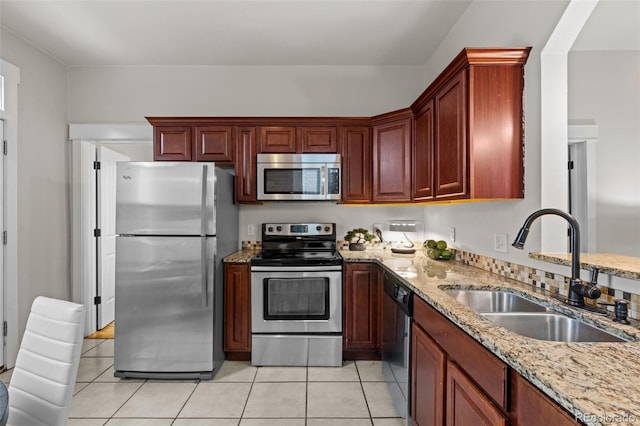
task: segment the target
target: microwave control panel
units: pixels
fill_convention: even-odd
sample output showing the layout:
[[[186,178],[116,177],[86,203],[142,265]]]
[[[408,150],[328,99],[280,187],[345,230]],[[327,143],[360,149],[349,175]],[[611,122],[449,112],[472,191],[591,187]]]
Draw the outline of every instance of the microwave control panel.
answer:
[[[340,194],[340,168],[328,168],[328,186],[327,188],[328,194]]]

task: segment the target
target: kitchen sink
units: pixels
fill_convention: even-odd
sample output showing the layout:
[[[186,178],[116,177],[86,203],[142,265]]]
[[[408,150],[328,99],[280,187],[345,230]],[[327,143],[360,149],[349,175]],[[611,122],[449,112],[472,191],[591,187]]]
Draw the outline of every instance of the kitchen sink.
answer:
[[[541,340],[564,342],[626,342],[627,340],[597,328],[586,323],[563,314],[554,312],[547,307],[512,292],[501,290],[484,290],[442,289],[445,293],[491,321],[515,333],[523,336]]]
[[[625,342],[626,340],[585,323],[576,319],[571,318],[565,315],[554,313],[528,313],[518,312],[516,313],[487,313],[481,314],[486,318],[495,323],[515,333],[528,337],[540,340],[564,342]]]
[[[546,312],[547,308],[514,293],[505,291],[495,290],[474,290],[446,289],[445,292],[460,302],[466,305],[474,311],[478,313],[515,312]]]

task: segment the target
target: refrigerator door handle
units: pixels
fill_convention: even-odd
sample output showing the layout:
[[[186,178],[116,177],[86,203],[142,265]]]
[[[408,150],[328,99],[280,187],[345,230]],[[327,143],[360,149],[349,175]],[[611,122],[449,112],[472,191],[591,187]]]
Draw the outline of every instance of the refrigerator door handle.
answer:
[[[202,173],[201,196],[201,236],[207,235],[207,201],[208,179],[208,165],[203,165]]]
[[[201,276],[202,298],[202,306],[207,308],[208,302],[208,295],[207,282],[208,278],[207,245],[207,241],[206,237],[207,231],[207,200],[208,166],[203,164],[202,174],[201,197]]]
[[[207,239],[205,236],[201,236],[201,278],[202,306],[207,308],[208,304],[208,272],[207,249]]]

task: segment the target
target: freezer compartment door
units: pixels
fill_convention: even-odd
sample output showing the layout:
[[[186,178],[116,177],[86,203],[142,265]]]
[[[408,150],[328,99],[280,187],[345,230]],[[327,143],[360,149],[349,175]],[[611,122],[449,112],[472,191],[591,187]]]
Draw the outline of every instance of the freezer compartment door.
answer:
[[[157,162],[118,162],[116,182],[116,234],[145,235],[215,235],[214,199],[215,191],[215,168],[213,163]]]
[[[126,237],[118,236],[116,244],[116,290],[115,319],[116,323],[114,367],[116,371],[170,373],[212,371],[214,346],[214,309],[213,290],[215,238],[187,237]]]

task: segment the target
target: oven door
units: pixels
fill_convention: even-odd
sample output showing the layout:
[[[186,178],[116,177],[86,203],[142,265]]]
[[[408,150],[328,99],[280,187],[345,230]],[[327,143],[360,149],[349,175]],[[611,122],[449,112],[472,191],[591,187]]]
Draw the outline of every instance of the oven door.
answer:
[[[338,333],[342,331],[342,266],[300,267],[263,267],[253,266],[251,274],[252,333]]]

